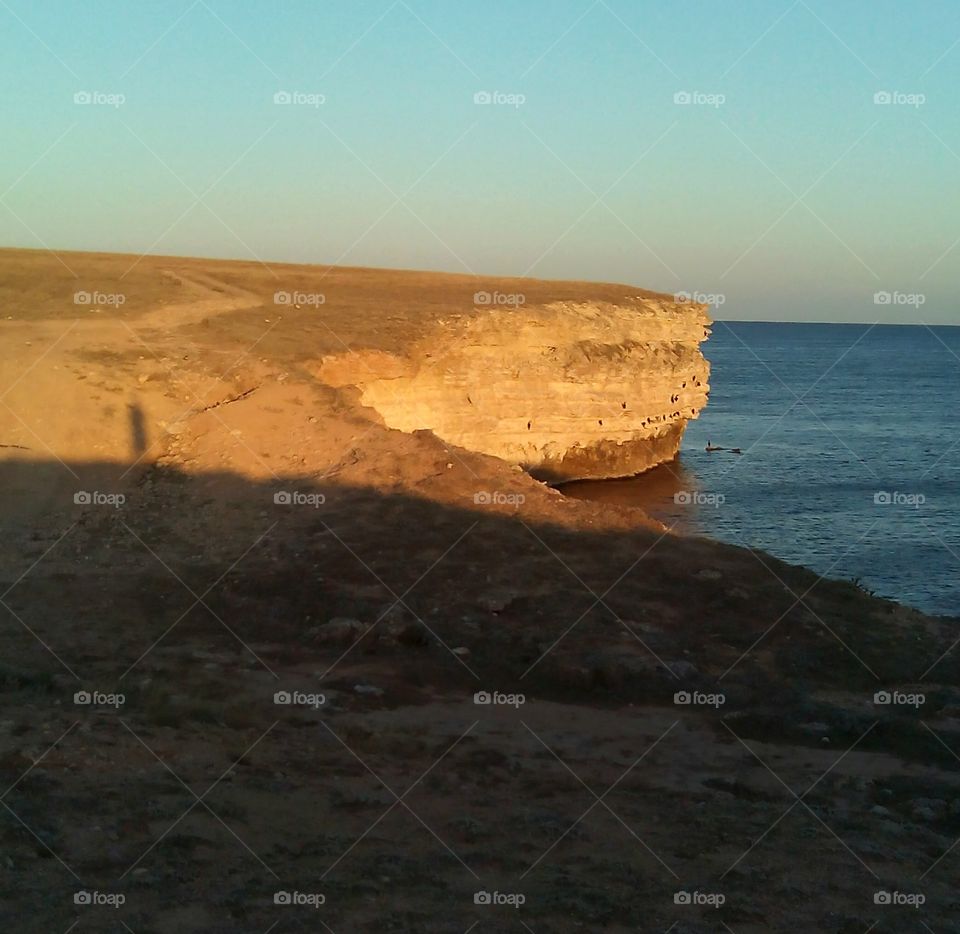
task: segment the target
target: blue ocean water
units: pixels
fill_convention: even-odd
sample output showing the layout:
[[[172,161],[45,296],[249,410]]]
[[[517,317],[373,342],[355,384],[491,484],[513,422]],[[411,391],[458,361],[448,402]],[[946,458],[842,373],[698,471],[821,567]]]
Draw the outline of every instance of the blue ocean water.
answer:
[[[717,322],[704,350],[712,365],[710,401],[700,419],[689,423],[679,460],[635,479],[571,485],[564,490],[572,496],[639,505],[675,529],[758,548],[832,578],[858,579],[872,591],[935,614],[960,617],[960,328],[941,327]],[[742,455],[704,451],[708,443],[725,448],[740,447]]]

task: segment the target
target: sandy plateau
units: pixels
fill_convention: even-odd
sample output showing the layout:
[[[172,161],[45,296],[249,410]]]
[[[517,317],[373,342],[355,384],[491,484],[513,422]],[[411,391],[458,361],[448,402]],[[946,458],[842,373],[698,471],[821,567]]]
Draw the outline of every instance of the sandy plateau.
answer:
[[[143,933],[296,931],[443,932],[837,932],[959,931],[960,735],[956,622],[934,619],[754,551],[673,535],[635,510],[567,499],[526,472],[563,477],[550,438],[600,443],[589,469],[610,461],[610,423],[588,437],[579,422],[636,418],[638,399],[679,398],[639,416],[682,418],[706,402],[702,311],[626,286],[152,257],[0,251],[0,686],[0,929],[25,932],[127,930]],[[683,328],[628,347],[616,364],[585,337],[570,339],[604,371],[601,384],[554,412],[551,380],[525,368],[513,399],[495,388],[474,399],[486,421],[473,429],[447,365],[409,370],[435,336],[450,367],[464,358],[462,334],[484,331],[478,366],[499,381],[492,345],[516,355],[561,317],[574,332],[598,308],[610,319]],[[677,385],[643,363],[651,355],[694,367]],[[524,295],[523,309],[476,308],[477,292]],[[923,705],[873,703],[881,691],[924,696]],[[636,456],[658,458],[674,436]],[[511,343],[511,320],[528,336]],[[475,703],[479,691],[504,703]]]

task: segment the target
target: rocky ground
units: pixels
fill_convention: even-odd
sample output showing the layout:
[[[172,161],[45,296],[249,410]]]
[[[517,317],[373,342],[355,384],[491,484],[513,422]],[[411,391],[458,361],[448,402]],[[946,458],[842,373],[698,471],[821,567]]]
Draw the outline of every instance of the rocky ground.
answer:
[[[9,931],[260,932],[270,931],[523,932],[958,932],[957,880],[960,852],[960,696],[956,621],[938,620],[748,550],[673,535],[633,510],[570,500],[500,461],[446,445],[431,434],[389,431],[349,387],[326,386],[318,377],[324,355],[396,347],[420,312],[461,302],[485,283],[464,277],[154,259],[66,254],[0,253],[0,686],[0,927]],[[528,295],[616,299],[618,287],[525,283]],[[274,292],[325,293],[324,306],[277,307]],[[74,304],[78,290],[104,300]]]

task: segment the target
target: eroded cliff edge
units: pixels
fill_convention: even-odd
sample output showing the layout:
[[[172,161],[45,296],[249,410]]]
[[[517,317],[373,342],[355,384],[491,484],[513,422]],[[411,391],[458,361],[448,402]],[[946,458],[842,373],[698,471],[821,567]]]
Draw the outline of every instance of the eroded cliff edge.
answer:
[[[617,301],[563,301],[489,309],[441,317],[400,354],[374,350],[325,357],[318,374],[327,384],[358,387],[363,404],[375,410],[387,426],[408,432],[427,428],[447,442],[520,465],[536,477],[550,482],[631,476],[675,458],[688,420],[699,416],[709,397],[709,364],[699,349],[711,326],[705,305],[638,296]]]

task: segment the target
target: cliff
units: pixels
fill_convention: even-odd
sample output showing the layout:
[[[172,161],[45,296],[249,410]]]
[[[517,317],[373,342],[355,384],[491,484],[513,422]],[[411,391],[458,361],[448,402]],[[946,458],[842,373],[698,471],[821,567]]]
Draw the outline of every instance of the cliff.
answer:
[[[922,870],[928,931],[956,931],[955,841],[960,780],[956,620],[931,618],[753,550],[667,533],[636,509],[564,497],[499,459],[453,448],[429,432],[391,431],[360,398],[369,390],[395,419],[402,406],[479,447],[509,449],[543,467],[550,444],[562,452],[657,429],[703,401],[669,398],[694,389],[703,310],[620,286],[318,267],[277,267],[224,261],[0,250],[0,586],[1,778],[18,821],[0,825],[5,870],[0,929],[39,934],[70,928],[62,864],[114,879],[141,861],[126,910],[159,930],[225,930],[242,913],[247,930],[268,931],[278,908],[262,894],[265,864],[282,880],[332,878],[328,930],[450,932],[451,905],[474,911],[465,867],[495,879],[527,879],[529,930],[574,934],[636,930],[638,915],[663,932],[688,910],[686,931],[704,930],[696,904],[676,906],[679,883],[734,867],[722,880],[729,930],[867,932],[880,912],[854,857],[890,891],[915,894]],[[149,801],[180,810],[159,760],[186,777],[226,769],[217,807],[249,852],[208,820],[156,847]],[[605,790],[623,826],[641,829],[645,843],[589,819],[567,834],[571,781],[561,762]],[[382,774],[406,785],[430,772],[430,791],[411,802],[428,834],[387,816],[356,850],[352,842],[385,813]],[[838,840],[784,817],[784,795],[760,759],[816,794]],[[508,289],[526,299],[513,313],[474,305],[477,288]],[[75,304],[77,289],[125,297],[125,304]],[[922,707],[875,702],[877,691],[924,698]],[[912,929],[896,920],[917,909],[892,904],[884,931]],[[386,867],[381,899],[369,901],[371,867]],[[460,358],[472,367],[464,384],[447,382]],[[345,389],[316,379],[323,359]],[[325,300],[275,303],[277,290]]]
[[[399,354],[379,350],[337,355],[324,359],[319,375],[326,384],[358,386],[363,404],[375,409],[387,426],[407,432],[428,428],[444,441],[520,465],[538,478],[552,482],[621,477],[639,473],[676,457],[688,419],[696,418],[707,403],[709,367],[699,348],[709,334],[709,319],[704,305],[637,296],[616,301],[561,301],[451,314],[440,318]]]

